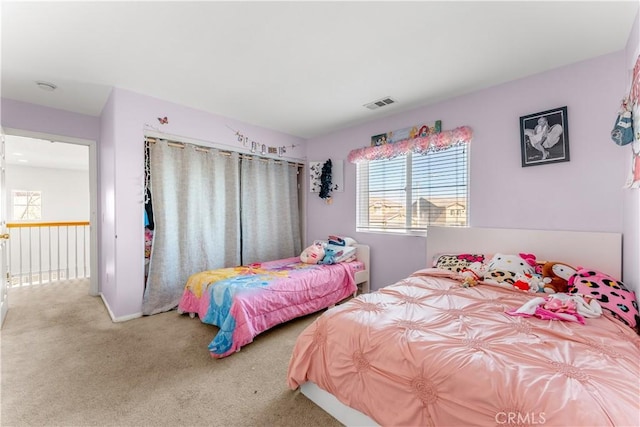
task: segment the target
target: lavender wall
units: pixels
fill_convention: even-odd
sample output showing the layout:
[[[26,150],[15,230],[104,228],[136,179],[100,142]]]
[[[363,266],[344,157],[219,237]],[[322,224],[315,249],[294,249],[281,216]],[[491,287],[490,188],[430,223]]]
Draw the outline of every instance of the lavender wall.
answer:
[[[116,219],[115,214],[115,110],[114,91],[112,91],[102,111],[101,118],[101,128],[100,143],[98,147],[99,183],[99,225],[98,229],[99,237],[99,263],[98,268],[100,292],[113,316],[115,316],[111,304],[117,305],[116,267],[115,256],[116,251],[115,230]]]
[[[115,278],[103,284],[105,298],[116,319],[126,318],[140,312],[144,284],[143,193],[144,163],[144,137],[145,125],[151,125],[166,134],[243,149],[230,127],[239,131],[250,138],[268,146],[287,146],[296,145],[296,149],[288,148],[287,157],[302,159],[306,151],[306,143],[302,139],[256,126],[116,88],[112,93],[102,118],[103,133],[100,148],[107,149],[108,153],[101,151],[101,178],[104,187],[105,221],[114,221],[113,239],[115,246],[102,245],[102,257],[106,260],[113,260]],[[114,207],[110,205],[111,186],[105,182],[114,182]],[[168,116],[169,124],[159,125],[157,118]]]
[[[430,106],[378,120],[309,141],[307,154],[310,161],[335,160],[345,159],[349,150],[367,145],[371,135],[441,119],[445,130],[468,124],[475,131],[470,150],[470,226],[541,229],[608,231],[623,232],[623,190],[628,154],[611,142],[609,134],[624,87],[622,75],[626,63],[623,51],[455,98]],[[372,290],[394,282],[426,265],[425,238],[355,232],[355,166],[345,162],[345,193],[334,193],[333,205],[326,205],[317,196],[308,199],[308,242],[335,233],[353,236],[356,240],[371,245],[372,269]],[[519,117],[524,115],[567,105],[571,161],[567,162],[522,168],[520,157]]]
[[[70,112],[18,101],[2,98],[2,114],[1,119],[3,128],[10,128],[61,136],[65,136],[90,140],[97,141],[100,133],[100,119],[97,117]]]

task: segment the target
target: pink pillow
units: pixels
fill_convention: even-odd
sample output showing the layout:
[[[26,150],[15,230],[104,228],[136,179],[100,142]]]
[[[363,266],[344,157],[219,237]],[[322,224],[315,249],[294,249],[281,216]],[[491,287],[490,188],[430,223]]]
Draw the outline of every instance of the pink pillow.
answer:
[[[601,306],[630,327],[636,329],[640,323],[640,318],[635,293],[627,289],[623,283],[614,279],[606,274],[596,271],[583,268],[579,268],[575,274],[569,278],[568,282],[569,288],[569,293],[578,293],[593,297],[598,300]]]

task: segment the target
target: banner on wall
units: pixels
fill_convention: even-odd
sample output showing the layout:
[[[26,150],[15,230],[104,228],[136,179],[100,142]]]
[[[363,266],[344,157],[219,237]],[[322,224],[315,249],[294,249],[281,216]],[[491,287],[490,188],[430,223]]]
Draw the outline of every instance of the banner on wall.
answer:
[[[386,144],[395,143],[401,141],[413,139],[420,137],[424,137],[441,132],[442,126],[441,120],[434,121],[436,122],[401,129],[377,135],[371,136],[371,146],[378,146]]]

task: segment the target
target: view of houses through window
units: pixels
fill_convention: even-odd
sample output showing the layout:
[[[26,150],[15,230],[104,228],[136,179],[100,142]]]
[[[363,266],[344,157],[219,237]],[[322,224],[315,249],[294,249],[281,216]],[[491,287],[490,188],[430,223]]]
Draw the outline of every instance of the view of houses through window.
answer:
[[[358,165],[358,229],[363,230],[396,231],[425,231],[429,225],[456,226],[466,226],[468,220],[467,197],[468,179],[467,156],[468,150],[466,146],[462,145],[424,155],[411,154],[391,159],[375,160]]]

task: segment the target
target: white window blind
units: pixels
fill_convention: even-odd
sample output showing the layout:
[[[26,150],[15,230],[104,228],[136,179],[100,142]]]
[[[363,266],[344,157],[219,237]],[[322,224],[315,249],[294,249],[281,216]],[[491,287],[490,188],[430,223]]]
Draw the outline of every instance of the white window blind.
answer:
[[[425,232],[429,225],[452,226],[466,226],[468,222],[468,144],[458,144],[442,150],[421,154],[410,153],[390,159],[365,161],[357,163],[357,231],[380,231],[387,232],[421,234]]]

